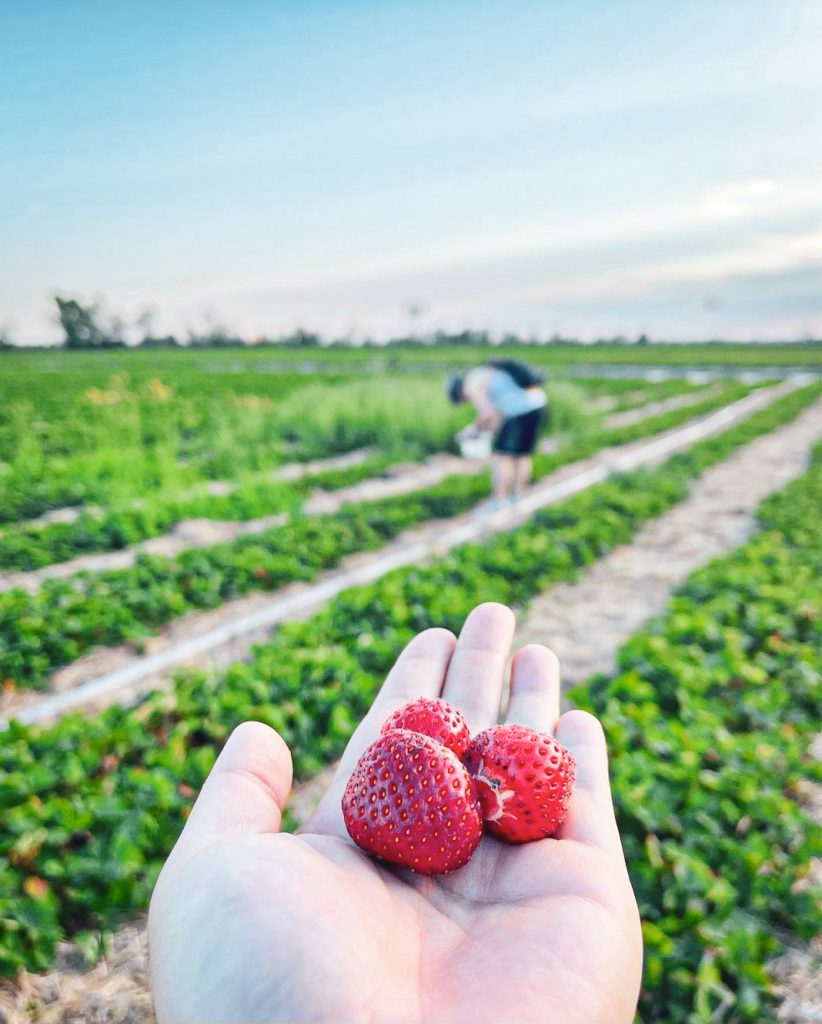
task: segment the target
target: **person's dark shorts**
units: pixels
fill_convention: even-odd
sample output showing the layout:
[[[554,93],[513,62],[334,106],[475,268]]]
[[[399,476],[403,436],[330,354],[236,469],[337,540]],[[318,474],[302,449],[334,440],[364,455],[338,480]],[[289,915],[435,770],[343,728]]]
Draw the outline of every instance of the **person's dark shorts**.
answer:
[[[544,418],[544,408],[540,408],[530,412],[504,420],[494,439],[493,446],[493,451],[502,454],[517,456],[531,455],[535,448],[538,434]]]

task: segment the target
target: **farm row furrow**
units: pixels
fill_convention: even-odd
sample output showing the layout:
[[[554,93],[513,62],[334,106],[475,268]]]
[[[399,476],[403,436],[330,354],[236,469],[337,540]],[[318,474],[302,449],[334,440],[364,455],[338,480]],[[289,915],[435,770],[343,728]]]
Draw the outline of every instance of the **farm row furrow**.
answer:
[[[783,492],[766,500],[760,511],[761,532],[735,553],[698,571],[676,595],[668,612],[622,648],[616,674],[596,677],[571,693],[571,699],[599,715],[609,738],[612,780],[620,831],[643,922],[646,973],[639,1009],[643,1021],[676,1023],[721,1020],[758,1022],[774,1018],[774,987],[766,964],[791,936],[809,940],[822,928],[822,914],[814,893],[802,882],[818,844],[819,830],[796,801],[808,776],[822,779],[818,765],[807,756],[822,714],[822,534],[818,512],[822,501],[822,450],[817,449],[817,465]]]
[[[386,469],[391,460],[382,455],[371,455],[342,466],[282,478],[277,471],[245,476],[240,482],[212,481],[182,495],[167,497],[162,493],[109,509],[87,508],[74,514],[71,509],[60,510],[61,514],[48,513],[49,522],[7,527],[0,538],[0,583],[4,589],[36,578],[47,578],[52,566],[60,566],[59,573],[78,571],[82,560],[110,552],[113,560],[142,545],[147,546],[190,520],[246,521],[296,509],[316,489],[331,491],[351,486]]]
[[[310,513],[312,501],[322,508],[337,507],[344,500],[359,500],[359,495],[388,496],[401,480],[411,489],[432,484],[449,472],[472,472],[456,458],[440,454],[433,456],[430,465],[410,467],[404,473],[396,456],[360,452],[307,464],[293,463],[278,470],[245,477],[238,481],[211,481],[186,494],[154,495],[115,509],[87,509],[80,514],[65,509],[57,521],[8,527],[0,537],[0,580],[0,590],[18,586],[34,590],[44,578],[61,578],[87,568],[93,571],[126,566],[140,550],[165,554],[183,550],[188,536],[209,535],[197,522],[204,519],[266,522],[273,514],[297,510],[306,499]],[[637,421],[668,410],[664,402],[653,402],[644,417],[639,409],[631,409]],[[668,399],[678,409],[681,397],[706,406],[698,390]],[[740,385],[729,384],[722,389],[728,401],[744,392]],[[319,488],[339,494],[309,495]],[[629,425],[617,422],[606,422],[606,429]],[[381,473],[395,478],[389,481],[372,479]],[[414,473],[421,475],[419,485],[413,482]]]
[[[276,469],[266,472],[265,476],[288,481],[298,480],[309,476],[319,477],[328,472],[333,478],[333,472],[357,466],[371,458],[375,453],[370,449],[358,449],[345,454],[329,458],[287,463]],[[12,534],[19,537],[42,534],[44,527],[55,524],[70,524],[76,522],[82,514],[87,513],[99,518],[103,510],[90,506],[76,506],[49,510],[37,518],[15,522],[11,528],[0,528],[0,538]],[[202,495],[223,496],[238,490],[237,482],[213,480],[201,485],[191,491],[182,494],[180,498],[197,497]],[[131,507],[138,508],[143,507],[146,501],[138,499],[133,502]],[[3,552],[0,556],[0,566],[9,555]]]
[[[476,601],[490,599],[520,605],[555,582],[568,579],[617,544],[628,542],[640,525],[686,497],[691,481],[737,448],[795,418],[812,396],[807,390],[785,397],[714,438],[697,443],[656,470],[635,471],[596,485],[499,536],[457,548],[428,567],[408,567],[341,595],[323,611],[306,621],[288,623],[246,664],[236,664],[218,680],[202,676],[180,678],[172,693],[157,693],[132,708],[113,707],[93,719],[70,715],[48,729],[11,724],[0,749],[0,803],[6,827],[0,848],[0,967],[8,974],[22,964],[34,969],[46,967],[61,936],[115,923],[117,915],[143,907],[158,871],[217,752],[235,723],[253,715],[278,729],[292,748],[297,778],[310,777],[340,752],[400,647],[418,630],[434,623],[456,628]]]
[[[482,463],[465,461],[454,455],[432,456],[425,464],[398,467],[397,473],[388,468],[379,476],[372,475],[380,468],[376,461],[362,466],[362,471],[338,480],[341,486],[339,490],[309,486],[287,490],[271,485],[271,500],[264,503],[267,507],[279,507],[281,511],[253,518],[223,519],[218,514],[225,504],[212,506],[212,516],[176,521],[170,532],[111,551],[53,563],[32,571],[0,574],[0,593],[19,587],[34,594],[47,579],[66,579],[79,573],[96,573],[131,567],[142,554],[175,557],[185,551],[210,547],[217,543],[230,543],[242,536],[262,533],[272,527],[285,525],[295,515],[326,515],[336,512],[346,503],[378,500],[414,492],[437,484],[449,476],[475,476],[485,468]],[[235,509],[241,513],[257,506],[243,504]]]
[[[607,425],[612,428],[627,426],[655,415],[677,409],[684,408],[696,405],[718,394],[724,393],[725,389],[723,385],[715,385],[693,392],[689,392],[664,399],[658,399],[639,406],[615,412],[608,417]]]
[[[517,631],[516,647],[530,642],[549,643],[560,655],[565,683],[577,683],[595,672],[615,673],[618,649],[650,616],[662,612],[671,592],[697,567],[745,541],[756,526],[754,511],[763,494],[780,488],[805,469],[811,444],[818,431],[818,418],[806,411],[793,423],[757,440],[699,476],[688,499],[641,527],[631,544],[619,547],[592,564],[575,583],[557,584],[533,600]],[[23,984],[0,1001],[12,1024],[36,1007],[36,1017],[48,1021],[48,1013],[79,1019],[89,1018],[99,1004],[115,1005],[132,1024],[154,1024],[148,980],[145,920],[139,919],[121,929],[106,942],[104,961],[88,971],[79,965],[76,951],[62,955],[63,963],[43,975],[26,976]],[[327,769],[295,787],[289,806],[296,822],[306,821],[328,781]]]
[[[468,411],[449,407],[442,398],[442,372],[417,376],[312,381],[301,374],[275,375],[245,370],[220,379],[184,358],[151,366],[126,363],[121,374],[74,364],[26,372],[5,358],[0,386],[0,471],[4,484],[0,497],[0,523],[21,523],[53,510],[93,505],[124,511],[119,529],[133,540],[146,539],[125,513],[134,498],[143,502],[147,519],[156,497],[164,494],[155,515],[167,514],[166,504],[195,487],[213,481],[235,481],[274,470],[286,460],[323,458],[365,447],[378,447],[388,459],[417,458],[448,448],[456,429],[465,424]],[[638,388],[632,380],[591,388],[559,381],[548,388],[582,413],[588,395],[605,391],[623,397]],[[28,551],[15,530],[19,558],[39,559],[37,546]],[[661,386],[651,383],[648,391],[652,396]]]
[[[486,468],[482,462],[472,462],[447,454],[433,455],[423,464],[385,466],[386,459],[363,452],[307,464],[293,463],[276,472],[277,478],[300,482],[301,486],[285,489],[269,479],[257,482],[255,502],[242,495],[233,503],[226,501],[239,487],[227,481],[207,484],[207,493],[218,500],[209,505],[203,492],[188,497],[188,510],[203,513],[199,519],[176,518],[187,508],[178,501],[167,507],[167,515],[147,515],[135,506],[129,528],[120,512],[101,519],[97,514],[77,525],[77,515],[48,530],[8,532],[4,545],[0,538],[0,566],[26,564],[53,559],[41,568],[0,574],[0,592],[19,587],[33,593],[48,579],[64,579],[81,572],[99,572],[130,567],[140,554],[173,557],[186,550],[230,542],[240,536],[257,533],[286,522],[290,512],[302,502],[301,511],[307,515],[332,513],[348,502],[372,501],[408,493],[435,485],[450,475],[476,475]],[[606,419],[605,428],[612,431],[698,402],[705,412],[712,406],[715,393],[704,397],[695,392],[631,409],[632,419],[627,423],[620,420],[621,413]],[[170,532],[123,546],[126,534],[159,530],[166,521],[173,523]],[[72,550],[74,543],[86,552],[96,545],[105,553],[83,555],[62,562],[59,558]],[[248,519],[246,513],[263,506],[283,510]],[[558,449],[558,438],[548,437],[540,448],[549,454]],[[220,517],[233,511],[241,515],[239,520]],[[723,397],[737,397],[737,388]]]
[[[6,679],[6,691],[44,685],[51,671],[80,657],[94,646],[139,642],[167,622],[191,610],[217,607],[231,598],[254,591],[272,591],[294,582],[308,582],[352,553],[375,549],[413,525],[437,517],[455,517],[487,496],[489,487],[487,472],[463,478],[447,477],[430,489],[359,506],[344,506],[333,515],[298,517],[260,534],[251,534],[212,548],[186,551],[175,559],[144,555],[131,567],[95,575],[48,581],[35,594],[16,589],[0,594],[0,678]],[[538,456],[534,463],[537,478],[600,449],[602,436],[578,442],[556,454]],[[620,440],[645,436],[684,415],[684,410],[678,410],[614,432]],[[759,392],[763,401],[776,392]]]

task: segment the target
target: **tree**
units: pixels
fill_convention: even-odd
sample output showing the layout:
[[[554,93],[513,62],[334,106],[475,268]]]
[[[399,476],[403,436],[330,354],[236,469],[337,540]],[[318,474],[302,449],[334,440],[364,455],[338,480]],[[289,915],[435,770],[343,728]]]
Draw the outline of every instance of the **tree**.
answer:
[[[320,346],[322,340],[316,333],[299,328],[290,335],[284,338],[283,343],[286,347],[303,348],[316,348]]]
[[[0,325],[0,351],[6,351],[13,350],[16,346],[13,344],[11,336],[11,329],[8,324]]]
[[[74,299],[65,298],[58,295],[54,297],[58,308],[59,322],[65,334],[65,347],[74,349],[120,347],[124,345],[122,334],[122,323],[115,318],[106,322],[102,322],[99,304],[84,306]]]
[[[245,343],[243,339],[233,334],[220,320],[216,312],[211,309],[206,309],[202,315],[205,322],[205,329],[201,331],[190,329],[188,333],[188,346],[198,348],[230,348],[243,347]]]

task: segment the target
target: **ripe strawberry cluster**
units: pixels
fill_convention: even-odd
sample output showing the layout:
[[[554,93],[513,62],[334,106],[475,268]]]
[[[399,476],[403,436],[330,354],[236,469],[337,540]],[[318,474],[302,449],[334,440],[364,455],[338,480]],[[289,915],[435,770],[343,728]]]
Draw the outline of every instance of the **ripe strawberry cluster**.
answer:
[[[354,842],[368,853],[426,875],[449,872],[465,865],[479,846],[484,825],[490,833],[510,842],[523,843],[551,836],[565,820],[574,782],[576,765],[572,754],[553,737],[521,725],[500,725],[482,731],[472,739],[463,715],[443,700],[419,698],[394,713],[384,724],[380,737],[364,752],[349,780],[341,802],[346,827]]]

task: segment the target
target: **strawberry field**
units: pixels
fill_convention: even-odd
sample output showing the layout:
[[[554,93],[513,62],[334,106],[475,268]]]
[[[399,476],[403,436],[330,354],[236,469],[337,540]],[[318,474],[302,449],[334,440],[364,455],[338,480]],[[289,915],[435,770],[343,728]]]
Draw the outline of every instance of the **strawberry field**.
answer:
[[[293,750],[296,780],[305,784],[338,757],[401,647],[419,630],[438,624],[457,631],[473,605],[491,599],[512,605],[525,619],[530,603],[636,539],[644,526],[684,503],[710,468],[718,471],[748,447],[803,425],[819,438],[822,385],[804,376],[778,386],[771,380],[595,376],[570,375],[562,352],[549,370],[550,427],[534,471],[542,503],[473,537],[471,530],[491,489],[487,469],[458,461],[454,436],[469,414],[444,402],[443,375],[473,354],[457,349],[432,353],[179,353],[0,357],[0,712],[7,722],[0,741],[0,974],[47,971],[67,939],[92,963],[105,947],[106,936],[144,912],[156,877],[220,748],[236,723],[252,717],[276,727]],[[722,557],[698,569],[620,650],[613,670],[578,682],[568,696],[601,717],[607,735],[620,830],[643,921],[646,958],[640,1017],[650,1023],[772,1020],[777,1002],[769,962],[778,952],[811,939],[822,923],[809,879],[819,833],[803,804],[803,788],[822,777],[808,753],[822,714],[822,532],[822,448],[797,476],[758,506],[751,527]],[[207,612],[233,617],[241,599],[271,600],[298,584],[308,592],[350,565],[368,567],[385,551],[462,523],[470,537],[342,591],[215,668],[180,668],[148,695],[110,694],[107,705],[24,725],[15,710],[44,707],[59,691],[56,672],[89,662],[87,681],[116,649],[138,664],[152,644],[173,644]],[[230,541],[195,542],[168,556],[136,547],[165,537],[191,519],[245,526]],[[92,558],[127,552],[125,568],[101,568]],[[561,495],[561,487],[595,470],[599,475]],[[635,409],[630,423],[613,417]]]

